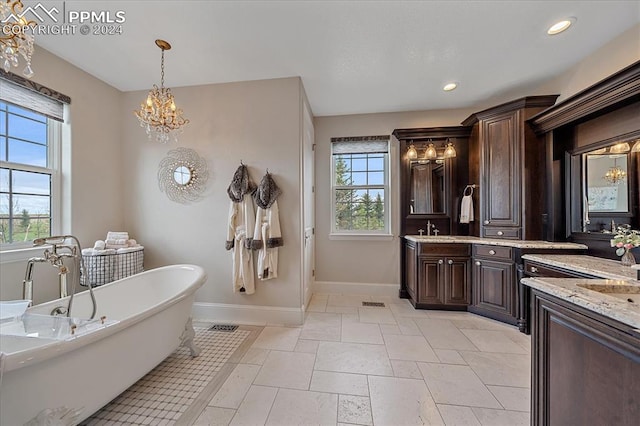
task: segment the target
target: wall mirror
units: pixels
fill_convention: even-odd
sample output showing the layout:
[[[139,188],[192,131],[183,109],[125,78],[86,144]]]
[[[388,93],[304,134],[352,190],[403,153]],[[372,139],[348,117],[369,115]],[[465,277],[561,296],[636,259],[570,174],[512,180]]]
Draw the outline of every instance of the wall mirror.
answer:
[[[584,172],[584,184],[587,206],[589,213],[616,212],[629,212],[628,154],[602,154],[590,152],[591,153],[584,154],[586,166]]]
[[[633,224],[637,221],[639,196],[637,191],[640,184],[640,140],[619,141],[603,146],[592,148],[587,151],[577,152],[567,157],[569,164],[569,178],[568,183],[570,196],[567,201],[569,205],[569,213],[567,218],[570,222],[571,233],[590,232],[606,233],[612,231],[612,225],[627,224]]]
[[[418,160],[410,162],[409,198],[409,214],[441,214],[445,213],[446,186],[445,185],[445,171],[446,163],[444,159],[438,159],[434,160]]]
[[[191,202],[198,201],[202,195],[206,187],[206,182],[209,176],[206,161],[193,150],[188,148],[181,147],[168,152],[167,156],[160,162],[158,170],[158,184],[161,191],[165,192],[168,198],[172,201],[185,204]]]

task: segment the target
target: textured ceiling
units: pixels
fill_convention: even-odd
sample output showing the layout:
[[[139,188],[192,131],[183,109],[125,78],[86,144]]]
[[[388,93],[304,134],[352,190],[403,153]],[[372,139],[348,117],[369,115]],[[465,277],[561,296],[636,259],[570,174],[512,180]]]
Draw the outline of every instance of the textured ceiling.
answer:
[[[640,21],[640,1],[237,1],[46,1],[45,5],[59,4],[66,11],[108,11],[114,16],[116,11],[123,11],[126,17],[120,35],[50,35],[36,37],[37,44],[122,91],[146,90],[160,79],[160,50],[153,44],[156,37],[168,40],[174,48],[166,53],[166,85],[172,87],[296,76],[301,77],[315,115],[327,115],[471,107],[490,97],[539,84],[561,73]],[[545,31],[556,20],[569,16],[577,17],[577,23],[566,32],[551,38]],[[459,81],[459,89],[448,93],[441,91],[444,82]],[[24,1],[33,7],[38,2]]]

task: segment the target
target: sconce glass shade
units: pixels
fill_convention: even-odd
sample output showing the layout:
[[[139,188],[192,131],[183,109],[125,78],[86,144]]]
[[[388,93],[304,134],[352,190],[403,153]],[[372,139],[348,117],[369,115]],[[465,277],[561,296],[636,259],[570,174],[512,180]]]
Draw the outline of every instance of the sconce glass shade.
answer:
[[[631,152],[640,152],[640,139],[636,141],[632,149],[631,148]]]
[[[437,152],[435,147],[433,143],[429,143],[425,151],[424,158],[427,159],[435,159],[437,156]]]
[[[416,159],[417,157],[417,152],[413,144],[410,144],[410,145],[407,152],[407,158],[411,160]]]
[[[445,148],[443,156],[445,158],[451,158],[456,157],[457,154],[455,149],[452,143],[448,143]]]
[[[610,153],[618,154],[621,153],[625,153],[629,151],[630,147],[629,143],[623,142],[624,143],[619,143],[615,145],[610,148]]]

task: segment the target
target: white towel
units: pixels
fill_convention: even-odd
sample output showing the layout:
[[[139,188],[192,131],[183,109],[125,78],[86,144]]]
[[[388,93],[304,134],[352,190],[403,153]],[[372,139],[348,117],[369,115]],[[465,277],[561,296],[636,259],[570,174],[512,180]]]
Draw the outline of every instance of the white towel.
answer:
[[[104,250],[105,248],[105,242],[102,240],[98,240],[94,243],[94,247],[93,248],[97,250]]]
[[[138,247],[139,245],[135,239],[129,239],[127,242],[128,246],[131,247]]]
[[[110,230],[107,234],[106,240],[118,240],[122,239],[127,240],[129,239],[129,235],[128,232],[124,231],[120,231],[116,232]]]
[[[460,219],[460,223],[469,223],[474,221],[473,203],[472,194],[468,195],[464,195],[461,202]]]
[[[144,249],[144,247],[140,245],[139,245],[135,247],[133,247],[121,248],[116,250],[116,253],[119,254],[133,252],[139,251]]]
[[[116,254],[116,250],[114,249],[106,249],[100,250],[92,248],[86,248],[82,250],[82,255],[85,256],[94,256],[109,255]]]

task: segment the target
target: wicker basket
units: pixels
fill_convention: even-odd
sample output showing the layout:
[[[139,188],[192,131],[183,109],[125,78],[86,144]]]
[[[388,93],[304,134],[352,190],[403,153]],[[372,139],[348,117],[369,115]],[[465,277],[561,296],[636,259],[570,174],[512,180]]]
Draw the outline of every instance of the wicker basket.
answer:
[[[81,275],[81,285],[86,286],[90,283],[92,287],[98,286],[132,275],[143,272],[144,250],[141,249],[136,251],[121,253],[101,255],[87,256],[82,257],[86,275]]]

